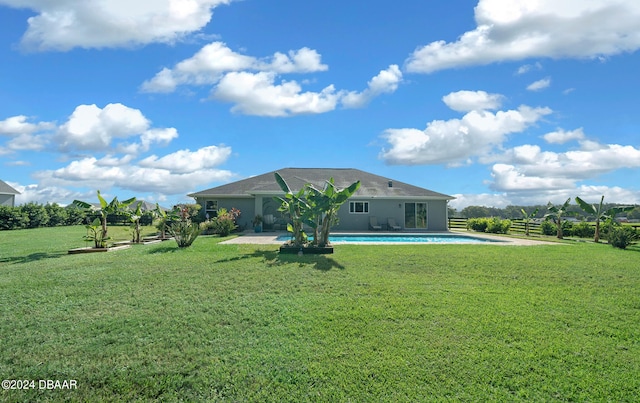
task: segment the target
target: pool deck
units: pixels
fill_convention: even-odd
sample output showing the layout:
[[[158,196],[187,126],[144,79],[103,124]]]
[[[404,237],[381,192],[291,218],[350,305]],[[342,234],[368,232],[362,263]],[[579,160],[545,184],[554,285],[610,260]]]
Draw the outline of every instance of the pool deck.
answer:
[[[349,232],[334,232],[334,234],[367,235],[415,235],[440,234],[470,236],[470,237],[486,239],[495,242],[479,243],[443,242],[431,243],[423,243],[383,242],[377,242],[374,244],[411,244],[415,245],[438,244],[461,244],[484,245],[513,246],[555,245],[560,245],[556,243],[538,240],[506,237],[495,235],[476,233],[471,233],[464,231],[457,231],[426,233],[417,233],[398,231],[392,232],[380,231],[359,233]],[[222,242],[222,244],[254,244],[258,245],[283,244],[283,241],[276,239],[280,236],[287,235],[287,232],[280,231],[276,232],[268,232],[256,233],[252,230],[248,230],[241,233],[238,237]],[[364,242],[348,242],[351,244],[372,244]],[[343,242],[332,242],[333,245],[346,244]]]

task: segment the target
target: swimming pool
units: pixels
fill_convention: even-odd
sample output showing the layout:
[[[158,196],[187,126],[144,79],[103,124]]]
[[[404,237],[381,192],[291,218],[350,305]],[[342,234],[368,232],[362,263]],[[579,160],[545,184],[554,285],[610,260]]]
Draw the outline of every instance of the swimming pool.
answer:
[[[445,234],[355,234],[334,234],[329,237],[330,242],[335,244],[342,243],[494,243],[503,241],[457,234],[450,234]],[[285,242],[291,239],[291,235],[281,235],[276,240]]]

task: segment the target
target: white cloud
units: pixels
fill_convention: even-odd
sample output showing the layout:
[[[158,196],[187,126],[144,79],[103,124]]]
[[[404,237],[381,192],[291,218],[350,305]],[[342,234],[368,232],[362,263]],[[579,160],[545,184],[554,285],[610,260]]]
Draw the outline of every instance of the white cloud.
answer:
[[[402,73],[397,65],[390,65],[387,69],[380,72],[368,82],[368,88],[361,92],[351,91],[342,96],[341,103],[348,108],[359,108],[364,106],[369,103],[372,99],[384,93],[392,93],[396,91],[400,82],[402,81]]]
[[[235,52],[229,48],[222,42],[214,42],[206,45],[193,56],[176,64],[173,69],[164,68],[150,80],[145,81],[141,87],[141,91],[155,93],[167,93],[175,91],[178,85],[214,85],[222,78],[224,73],[238,71],[263,71],[279,73],[307,73],[328,70],[327,66],[321,63],[321,55],[316,51],[305,47],[298,50],[290,50],[287,55],[277,52],[270,58],[260,59]]]
[[[575,140],[584,140],[585,136],[582,128],[570,131],[567,131],[560,129],[556,131],[545,134],[543,137],[546,142],[553,144],[563,144],[570,141]]]
[[[139,193],[151,192],[165,195],[184,195],[198,186],[217,181],[228,181],[234,176],[230,171],[217,169],[216,166],[226,161],[226,157],[220,155],[207,157],[212,154],[210,147],[205,147],[204,151],[198,150],[186,156],[202,159],[189,167],[189,160],[181,161],[177,159],[181,152],[170,154],[168,159],[157,158],[155,161],[149,160],[143,165],[142,160],[138,163],[127,158],[121,159],[111,156],[100,159],[93,157],[88,157],[73,161],[63,168],[36,172],[33,176],[39,180],[39,186],[43,188],[64,188],[68,187],[98,189],[107,189],[115,187]],[[231,153],[226,147],[219,147],[220,154]]]
[[[409,165],[446,163],[452,165],[468,162],[470,158],[483,155],[489,153],[493,148],[502,144],[508,134],[521,132],[531,125],[552,112],[549,108],[533,108],[522,105],[517,110],[499,111],[495,113],[484,110],[475,110],[467,113],[460,119],[452,119],[447,121],[437,120],[428,123],[426,129],[422,130],[409,128],[401,129],[387,129],[382,136],[392,145],[390,149],[381,151],[380,157],[390,164],[402,164]],[[463,99],[465,96],[454,96],[448,100],[458,105],[453,99]]]
[[[178,136],[177,130],[173,128],[150,128],[151,122],[137,109],[131,108],[119,103],[105,105],[102,109],[95,105],[79,105],[74,111],[66,122],[59,127],[55,140],[62,151],[77,150],[102,151],[109,152],[115,150],[122,152],[134,154],[148,150],[152,143],[165,145]],[[113,141],[129,139],[133,137],[140,142],[128,143],[124,141],[114,146]]]
[[[456,199],[449,202],[449,206],[459,211],[468,206],[484,206],[489,207],[504,208],[510,205],[520,206],[545,205],[549,202],[553,204],[561,204],[569,198],[573,201],[577,195],[586,201],[595,203],[599,201],[602,195],[605,195],[605,201],[631,205],[640,204],[640,191],[631,189],[627,189],[615,186],[611,187],[605,186],[581,185],[557,189],[538,189],[531,191],[517,190],[519,191],[508,191],[497,193],[465,194],[455,194]]]
[[[28,117],[21,115],[17,115],[0,121],[0,134],[11,138],[6,142],[5,147],[0,147],[0,155],[7,155],[17,151],[22,151],[27,150],[38,151],[45,148],[49,140],[49,133],[56,125],[51,122],[40,122],[34,123],[28,122]]]
[[[551,79],[549,78],[545,78],[534,82],[527,86],[527,90],[532,91],[539,91],[543,89],[545,89],[549,87],[551,83]]]
[[[640,17],[640,3],[626,0],[565,0],[561,2],[553,0],[511,0],[480,0],[475,10],[476,29],[465,33],[455,42],[436,41],[415,50],[406,61],[406,68],[408,72],[428,73],[444,69],[464,66],[483,65],[501,61],[514,61],[537,57],[564,58],[587,58],[636,51],[640,46],[640,26],[636,23]]]
[[[513,191],[539,189],[552,189],[575,188],[578,182],[594,178],[600,175],[624,168],[640,168],[640,150],[631,146],[625,146],[613,144],[604,145],[593,142],[584,142],[584,147],[579,150],[572,150],[560,153],[541,150],[538,145],[522,145],[506,151],[500,158],[500,162],[494,165],[492,171],[493,182],[489,183],[491,188],[498,191]]]
[[[528,64],[520,66],[516,72],[516,75],[520,75],[528,73],[529,71],[536,70],[540,70],[542,69],[542,65],[539,61],[534,64]]]
[[[198,31],[208,24],[212,16],[212,10],[219,5],[227,4],[232,0],[108,0],[59,1],[41,0],[0,0],[0,4],[18,8],[30,8],[38,14],[27,19],[28,27],[22,39],[22,45],[29,50],[55,50],[66,51],[76,47],[89,48],[117,47],[148,44],[153,42],[172,43],[182,39],[190,34]]]
[[[10,117],[4,120],[0,121],[0,135],[11,135],[32,134],[34,133],[52,129],[55,125],[51,122],[45,122],[31,123],[27,121],[29,117],[22,115]]]
[[[35,184],[21,185],[17,183],[8,183],[21,193],[15,197],[16,205],[26,204],[30,202],[41,203],[39,204],[53,203],[64,200],[69,202],[75,199],[84,199],[85,194],[75,191],[71,191],[66,188],[55,186],[48,186],[44,187],[39,184]]]
[[[447,95],[442,98],[443,102],[450,108],[459,112],[466,112],[476,110],[494,110],[500,107],[504,97],[499,94],[490,94],[484,91],[457,91]]]
[[[226,161],[231,154],[231,148],[223,146],[209,146],[200,149],[193,152],[187,149],[178,151],[161,157],[153,155],[140,161],[139,166],[147,168],[157,168],[166,169],[176,173],[188,173],[210,168],[221,164]]]
[[[232,111],[250,115],[267,116],[289,116],[302,114],[321,113],[334,110],[339,98],[333,86],[326,87],[320,92],[302,92],[301,86],[295,81],[283,81],[279,84],[275,84],[276,73],[261,72],[257,73],[241,72],[230,72],[223,77],[212,93],[213,98],[223,101],[234,103]]]

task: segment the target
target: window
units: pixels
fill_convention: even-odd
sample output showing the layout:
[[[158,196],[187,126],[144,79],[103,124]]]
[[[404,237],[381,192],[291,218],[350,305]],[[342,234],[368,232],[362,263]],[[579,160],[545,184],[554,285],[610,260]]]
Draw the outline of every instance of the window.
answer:
[[[369,202],[357,201],[354,201],[350,202],[349,212],[353,214],[368,214],[369,212]]]
[[[218,206],[218,202],[215,200],[207,200],[205,206],[205,214],[212,218],[217,216]]]

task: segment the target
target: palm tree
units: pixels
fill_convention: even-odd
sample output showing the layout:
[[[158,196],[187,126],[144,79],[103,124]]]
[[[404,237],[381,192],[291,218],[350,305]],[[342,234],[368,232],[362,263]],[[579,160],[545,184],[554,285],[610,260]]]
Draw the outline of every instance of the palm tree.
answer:
[[[547,206],[549,212],[543,216],[546,219],[552,219],[556,225],[557,229],[557,239],[563,239],[562,222],[562,216],[567,214],[567,210],[570,203],[570,197],[560,206],[556,206],[549,202]]]
[[[112,201],[108,203],[102,196],[99,189],[96,193],[100,203],[100,210],[99,208],[101,229],[95,240],[95,248],[106,247],[106,241],[108,240],[107,217],[111,214],[116,214],[122,212],[137,199],[134,197],[121,202],[115,196]],[[90,209],[93,207],[90,203],[74,199],[73,204],[81,208]]]
[[[580,208],[588,214],[595,216],[596,227],[595,229],[594,242],[599,242],[600,238],[600,221],[615,217],[615,215],[621,212],[633,210],[634,206],[617,207],[613,207],[603,212],[603,208],[604,195],[603,195],[598,206],[589,204],[584,201],[579,197],[576,197],[575,199]]]

